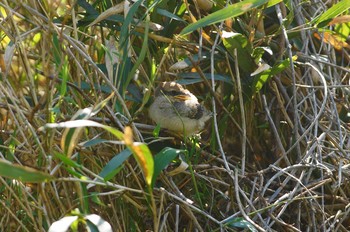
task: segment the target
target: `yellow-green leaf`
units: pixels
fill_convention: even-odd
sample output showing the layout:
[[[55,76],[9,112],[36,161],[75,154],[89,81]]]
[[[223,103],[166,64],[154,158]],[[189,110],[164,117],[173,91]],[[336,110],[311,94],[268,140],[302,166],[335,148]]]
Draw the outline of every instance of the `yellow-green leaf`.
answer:
[[[147,145],[142,143],[134,142],[133,145],[127,147],[132,151],[132,152],[140,167],[142,168],[146,182],[149,186],[151,185],[154,171],[154,162],[153,157]]]
[[[341,1],[340,1],[336,4],[335,4],[325,12],[319,17],[314,20],[315,25],[318,27],[323,27],[327,25],[332,19],[346,11],[350,8],[350,0],[343,0]]]

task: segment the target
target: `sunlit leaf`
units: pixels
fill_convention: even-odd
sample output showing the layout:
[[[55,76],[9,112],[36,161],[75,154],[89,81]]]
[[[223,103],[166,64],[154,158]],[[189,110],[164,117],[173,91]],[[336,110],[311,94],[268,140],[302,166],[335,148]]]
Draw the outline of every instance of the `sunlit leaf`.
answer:
[[[103,232],[112,232],[112,228],[110,224],[99,216],[100,215],[95,214],[91,214],[84,217],[97,227],[98,231]]]
[[[68,231],[69,228],[74,221],[78,220],[78,216],[66,216],[59,220],[52,223],[48,231],[49,232],[61,232]]]
[[[35,46],[38,42],[39,44],[39,40],[40,41],[42,37],[42,33],[36,33],[33,38],[32,42],[34,43],[33,46]]]
[[[120,44],[120,50],[123,50],[124,48],[124,55],[127,55],[129,46],[127,42],[129,41],[129,28],[130,24],[134,21],[133,19],[137,11],[137,10],[143,1],[139,0],[135,2],[130,8],[124,9],[124,14],[126,14],[126,16],[123,24],[120,31],[120,40],[119,46]]]
[[[343,16],[336,17],[331,20],[328,24],[329,26],[337,24],[347,23],[350,22],[350,15],[341,15]]]
[[[330,31],[324,31],[321,36],[320,34],[316,32],[313,34],[317,39],[322,40],[322,41],[331,45],[336,49],[338,50],[342,50],[344,48],[350,48],[350,46],[347,42],[343,41],[341,37],[338,35]]]
[[[153,157],[147,145],[142,143],[140,143],[135,142],[132,146],[128,146],[130,150],[132,150],[134,156],[138,162],[143,171],[147,185],[151,185],[154,171],[154,162]]]
[[[143,171],[144,176],[147,183],[150,187],[151,183],[154,170],[154,162],[153,157],[147,145],[143,143],[135,142],[133,142],[133,135],[131,127],[127,126],[124,130],[124,141],[126,145],[132,152],[139,165]]]
[[[124,133],[124,141],[127,146],[129,146],[133,145],[133,135],[132,128],[128,126],[126,128],[125,126]]]
[[[160,137],[159,136],[160,130],[161,129],[160,124],[157,124],[153,131],[152,130],[152,135],[156,138]]]
[[[73,120],[75,121],[70,121],[59,123],[49,123],[44,125],[46,126],[41,127],[40,130],[43,130],[47,128],[68,128],[87,127],[99,127],[104,129],[108,131],[118,138],[119,139],[123,139],[123,133],[116,129],[112,127],[105,125],[99,123],[94,121],[88,120]]]
[[[350,7],[350,0],[342,0],[335,4],[331,7],[319,17],[317,18],[312,22],[310,23],[314,23],[317,27],[323,27],[325,26],[332,20],[337,16],[348,10]]]
[[[76,144],[79,137],[80,130],[84,127],[97,127],[102,128],[107,131],[114,135],[114,136],[120,140],[124,139],[123,138],[123,133],[116,129],[112,127],[105,125],[92,121],[82,119],[84,120],[76,120],[58,123],[48,123],[43,126],[44,127],[39,128],[40,131],[44,130],[48,128],[64,128],[68,129],[73,128],[79,128],[75,130],[66,130],[67,135],[63,136],[61,144],[62,148],[68,156],[71,155],[73,149]]]

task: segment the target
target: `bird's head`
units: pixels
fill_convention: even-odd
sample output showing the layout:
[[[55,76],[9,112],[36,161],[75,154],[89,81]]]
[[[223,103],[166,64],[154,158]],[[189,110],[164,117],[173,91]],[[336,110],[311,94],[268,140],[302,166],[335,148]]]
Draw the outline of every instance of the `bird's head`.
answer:
[[[159,97],[163,96],[166,97],[173,102],[179,102],[193,99],[194,98],[198,99],[189,91],[179,84],[175,82],[163,82],[156,88],[155,93],[155,97]]]

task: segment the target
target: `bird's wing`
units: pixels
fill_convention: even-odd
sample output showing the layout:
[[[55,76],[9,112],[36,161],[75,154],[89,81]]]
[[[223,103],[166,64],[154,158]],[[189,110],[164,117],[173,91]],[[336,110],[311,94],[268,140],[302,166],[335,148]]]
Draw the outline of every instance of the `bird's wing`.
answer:
[[[178,114],[182,117],[186,117],[192,119],[198,119],[202,117],[204,112],[204,108],[202,105],[198,104],[197,103],[196,107],[184,107],[185,103],[183,102],[175,102],[173,103],[175,112],[175,108]]]

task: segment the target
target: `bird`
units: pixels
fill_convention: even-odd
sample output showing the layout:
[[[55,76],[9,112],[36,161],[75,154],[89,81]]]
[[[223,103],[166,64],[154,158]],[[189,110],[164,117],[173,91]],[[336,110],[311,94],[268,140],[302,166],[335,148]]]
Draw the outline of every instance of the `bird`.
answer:
[[[187,136],[198,134],[204,127],[206,122],[212,117],[212,113],[199,103],[197,97],[181,85],[173,81],[169,82],[163,82],[155,89],[154,100],[149,109],[149,117],[162,128],[164,128],[174,132],[182,133]]]

